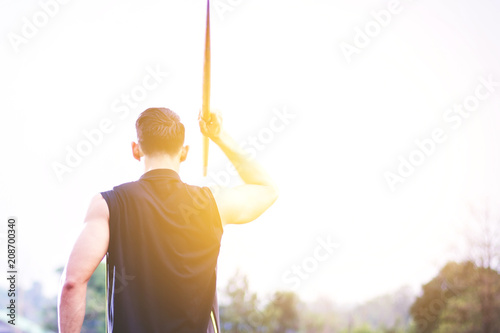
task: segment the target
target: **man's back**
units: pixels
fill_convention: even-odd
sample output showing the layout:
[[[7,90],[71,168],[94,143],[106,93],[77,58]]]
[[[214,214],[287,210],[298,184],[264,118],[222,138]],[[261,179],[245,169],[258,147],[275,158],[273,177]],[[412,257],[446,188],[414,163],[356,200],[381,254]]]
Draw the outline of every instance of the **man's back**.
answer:
[[[168,169],[155,169],[144,174],[139,181],[124,184],[102,194],[109,208],[109,245],[107,257],[108,279],[108,332],[205,332],[209,324],[215,294],[217,259],[223,230],[215,201],[209,189],[183,184],[175,171]]]
[[[165,108],[150,108],[141,113],[136,122],[138,142],[132,142],[132,156],[139,161],[144,160],[145,173],[139,181],[121,185],[111,191],[98,194],[92,199],[84,221],[84,226],[72,250],[63,275],[58,309],[59,317],[59,328],[61,333],[79,333],[85,316],[85,296],[88,280],[105,255],[108,260],[108,327],[110,332],[188,332],[193,333],[216,332],[214,325],[218,318],[215,294],[216,266],[223,226],[230,224],[245,224],[256,219],[276,201],[278,194],[276,185],[260,165],[248,156],[222,127],[222,119],[219,114],[210,112],[208,119],[199,119],[200,131],[212,140],[221,149],[237,171],[243,183],[232,188],[214,188],[213,194],[209,189],[186,185],[180,181],[178,175],[180,164],[186,160],[189,147],[184,145],[184,126],[174,112]]]

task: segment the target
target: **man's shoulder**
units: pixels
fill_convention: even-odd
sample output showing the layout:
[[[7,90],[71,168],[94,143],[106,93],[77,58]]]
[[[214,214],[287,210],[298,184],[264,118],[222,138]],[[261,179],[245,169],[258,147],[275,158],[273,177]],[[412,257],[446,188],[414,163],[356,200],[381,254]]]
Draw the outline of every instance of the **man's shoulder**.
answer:
[[[195,194],[194,193],[208,197],[213,197],[213,193],[211,189],[209,187],[201,185],[196,185],[185,183],[183,183],[188,192]]]
[[[122,193],[130,192],[131,191],[138,186],[138,181],[130,181],[132,182],[128,182],[117,185],[107,190],[101,191],[100,194],[106,199],[111,196],[116,196]]]
[[[135,180],[137,181],[132,181],[120,184],[113,187],[113,189],[114,191],[125,190],[133,188],[139,186],[139,181]]]
[[[115,185],[112,189],[112,191],[116,191],[125,190],[140,186],[140,181],[138,180],[133,180],[135,181],[126,182],[121,184]]]

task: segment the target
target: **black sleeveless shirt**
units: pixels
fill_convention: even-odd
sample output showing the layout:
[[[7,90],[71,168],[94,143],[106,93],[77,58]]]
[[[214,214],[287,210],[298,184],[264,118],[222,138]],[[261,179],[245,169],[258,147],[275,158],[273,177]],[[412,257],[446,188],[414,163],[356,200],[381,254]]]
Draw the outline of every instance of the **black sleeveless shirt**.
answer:
[[[107,203],[110,212],[109,225],[110,234],[107,258],[107,304],[108,332],[119,333],[166,333],[173,332],[177,333],[218,332],[218,312],[216,294],[216,267],[223,230],[217,207],[211,191],[207,188],[188,185],[182,182],[175,171],[168,169],[155,169],[146,173],[137,181],[123,184],[110,191],[101,193]]]

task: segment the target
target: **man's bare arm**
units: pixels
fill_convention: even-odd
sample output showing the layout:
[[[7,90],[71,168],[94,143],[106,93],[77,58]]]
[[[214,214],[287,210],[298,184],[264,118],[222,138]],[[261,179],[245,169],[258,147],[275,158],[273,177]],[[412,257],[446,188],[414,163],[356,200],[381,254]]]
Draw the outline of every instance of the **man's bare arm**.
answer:
[[[222,121],[219,114],[210,112],[210,119],[205,120],[200,118],[200,128],[203,134],[208,136],[212,141],[218,145],[235,167],[241,178],[245,184],[232,188],[219,188],[213,192],[221,217],[223,225],[230,224],[242,224],[250,222],[257,218],[275,202],[278,196],[278,191],[275,184],[267,173],[258,162],[248,156],[230,136],[229,134],[222,129]]]
[[[106,203],[102,195],[98,194],[91,201],[85,220],[84,226],[75,244],[71,253],[63,275],[58,304],[58,324],[60,333],[72,333],[80,332],[83,323],[85,312],[87,283],[108,250],[109,236],[109,211]]]

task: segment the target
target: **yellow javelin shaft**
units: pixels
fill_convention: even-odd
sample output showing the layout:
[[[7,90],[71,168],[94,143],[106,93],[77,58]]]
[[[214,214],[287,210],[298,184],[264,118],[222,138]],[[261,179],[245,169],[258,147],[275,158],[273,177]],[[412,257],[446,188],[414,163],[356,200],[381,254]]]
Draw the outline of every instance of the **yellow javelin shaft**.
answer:
[[[206,120],[210,119],[209,118],[210,106],[210,96],[211,74],[211,60],[210,37],[210,5],[209,0],[207,0],[207,7],[206,30],[205,44],[204,63],[203,88],[202,107],[202,118]],[[205,136],[203,138],[203,176],[207,176],[208,161],[209,143],[209,138]]]

